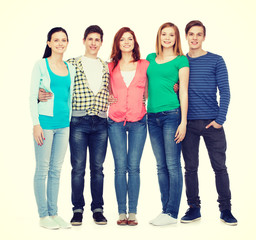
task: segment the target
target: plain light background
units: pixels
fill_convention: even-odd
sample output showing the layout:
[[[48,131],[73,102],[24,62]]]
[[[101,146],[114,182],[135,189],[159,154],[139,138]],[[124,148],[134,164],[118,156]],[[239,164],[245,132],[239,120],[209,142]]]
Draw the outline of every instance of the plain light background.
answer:
[[[0,39],[1,69],[0,83],[1,89],[0,99],[1,109],[0,192],[0,237],[5,240],[28,239],[141,239],[255,239],[254,218],[256,211],[255,166],[255,94],[256,87],[255,60],[255,6],[253,0],[221,0],[209,1],[197,0],[193,1],[183,0],[178,1],[164,0],[154,1],[136,0],[119,1],[111,0],[105,1],[57,0],[53,1],[21,0],[10,0],[1,5],[0,16],[1,35]],[[232,195],[233,213],[240,223],[234,228],[220,222],[214,176],[203,141],[201,142],[199,175],[200,179],[200,194],[202,202],[202,221],[188,225],[179,223],[175,226],[155,227],[147,223],[161,211],[160,194],[158,186],[155,161],[148,137],[146,143],[141,164],[141,188],[138,209],[138,217],[139,225],[135,227],[122,227],[115,225],[118,215],[114,187],[114,169],[112,153],[109,146],[104,166],[105,179],[104,192],[104,212],[108,220],[107,226],[97,226],[92,220],[90,208],[91,198],[89,188],[89,170],[87,165],[85,192],[86,203],[83,226],[65,230],[50,231],[39,227],[39,221],[33,190],[33,179],[35,164],[32,136],[32,125],[28,103],[31,71],[35,62],[43,56],[48,30],[59,25],[67,30],[70,42],[64,59],[84,54],[84,46],[82,40],[84,31],[90,24],[98,24],[104,31],[104,43],[98,55],[106,61],[109,57],[114,34],[123,26],[127,26],[134,30],[140,45],[142,58],[146,58],[148,53],[154,52],[156,34],[160,25],[169,20],[179,26],[184,53],[188,50],[184,32],[185,25],[191,20],[200,19],[205,25],[207,30],[204,46],[205,50],[222,55],[228,68],[231,92],[231,101],[225,125],[228,145],[227,156],[227,164],[230,177]],[[70,175],[71,168],[68,149],[62,171],[59,196],[59,215],[68,221],[72,218]],[[185,193],[183,190],[179,218],[183,216],[187,208]]]

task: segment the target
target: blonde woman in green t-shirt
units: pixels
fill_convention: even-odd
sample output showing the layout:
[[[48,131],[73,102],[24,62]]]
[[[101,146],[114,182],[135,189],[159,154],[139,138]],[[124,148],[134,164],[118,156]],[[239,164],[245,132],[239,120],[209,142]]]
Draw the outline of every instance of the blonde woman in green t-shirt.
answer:
[[[177,223],[178,214],[182,190],[183,181],[180,161],[181,143],[185,136],[186,132],[188,101],[188,92],[189,64],[187,59],[183,54],[181,47],[179,31],[177,27],[171,23],[164,23],[158,30],[156,42],[156,53],[149,54],[147,59],[150,63],[147,72],[149,84],[148,87],[148,124],[151,143],[155,157],[157,162],[158,178],[160,188],[162,205],[162,213],[149,223],[157,226]],[[174,90],[174,86],[179,80],[179,94],[177,95]]]

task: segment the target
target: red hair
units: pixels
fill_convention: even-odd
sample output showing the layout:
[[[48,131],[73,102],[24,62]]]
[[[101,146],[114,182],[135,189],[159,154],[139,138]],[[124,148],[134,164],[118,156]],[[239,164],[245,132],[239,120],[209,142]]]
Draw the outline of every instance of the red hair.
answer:
[[[122,37],[124,33],[128,32],[133,36],[134,42],[134,48],[132,52],[133,62],[140,60],[140,54],[139,45],[136,39],[136,37],[134,33],[131,29],[127,27],[124,27],[120,29],[115,35],[113,43],[111,55],[110,57],[114,65],[113,69],[116,67],[119,61],[122,57],[122,54],[120,48],[120,40]]]

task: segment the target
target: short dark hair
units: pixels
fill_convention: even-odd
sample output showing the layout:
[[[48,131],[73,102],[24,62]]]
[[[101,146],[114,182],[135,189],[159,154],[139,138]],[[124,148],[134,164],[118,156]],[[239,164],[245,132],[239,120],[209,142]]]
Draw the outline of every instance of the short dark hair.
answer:
[[[206,29],[202,22],[198,20],[194,20],[192,21],[191,21],[186,25],[185,30],[186,35],[187,35],[189,30],[193,27],[195,26],[199,26],[203,28],[204,34],[205,37],[206,35]]]
[[[84,40],[86,40],[87,36],[91,33],[99,33],[101,38],[101,41],[103,41],[103,30],[97,25],[92,25],[88,27],[85,31],[84,36]]]

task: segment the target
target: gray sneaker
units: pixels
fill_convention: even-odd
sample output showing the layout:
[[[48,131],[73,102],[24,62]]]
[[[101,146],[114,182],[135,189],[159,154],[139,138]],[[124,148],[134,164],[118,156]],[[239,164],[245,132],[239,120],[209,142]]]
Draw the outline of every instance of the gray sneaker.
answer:
[[[59,229],[59,225],[54,221],[53,220],[53,219],[48,216],[46,217],[40,218],[40,223],[39,221],[40,226],[51,230]]]

